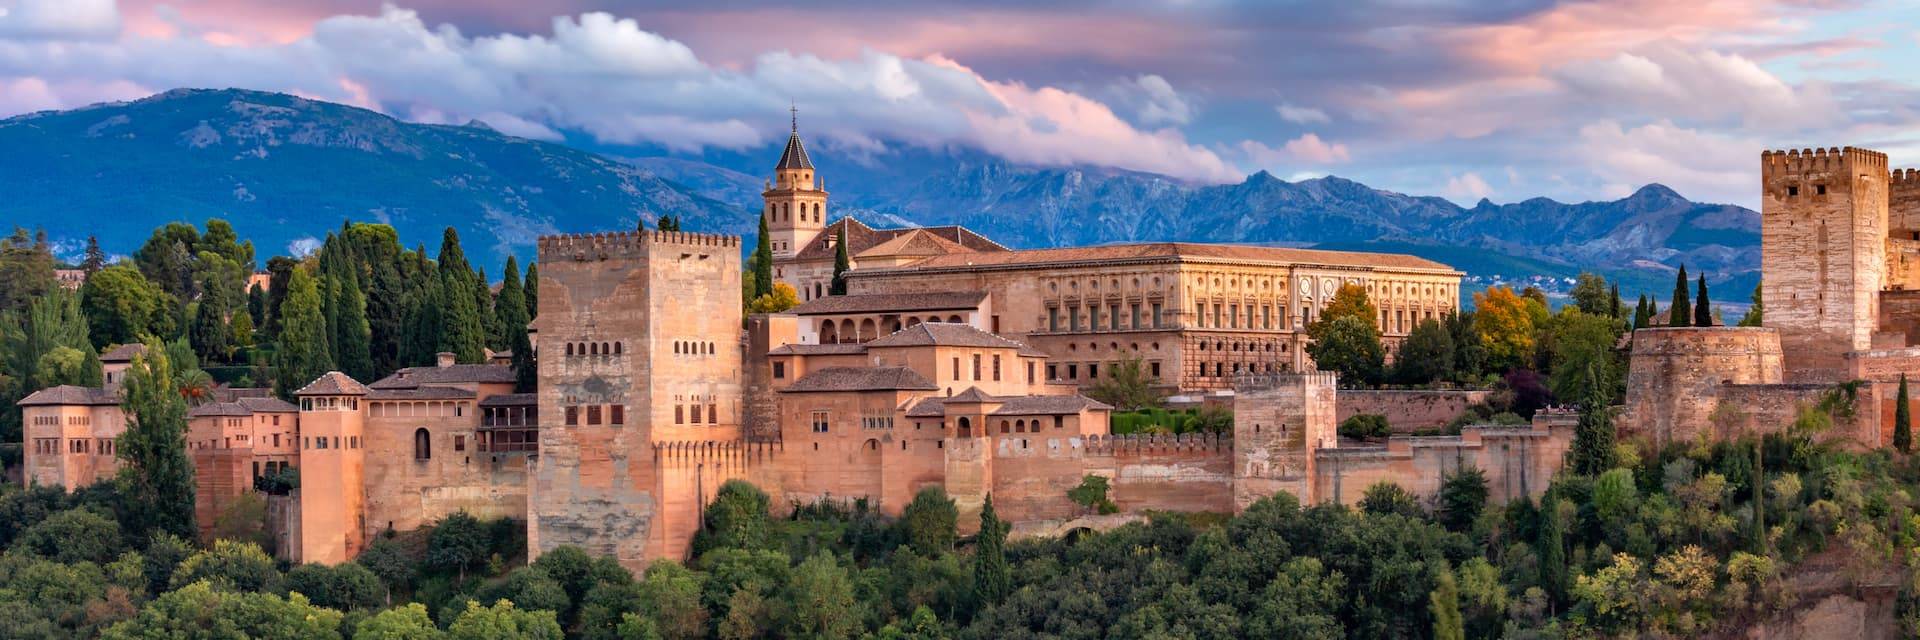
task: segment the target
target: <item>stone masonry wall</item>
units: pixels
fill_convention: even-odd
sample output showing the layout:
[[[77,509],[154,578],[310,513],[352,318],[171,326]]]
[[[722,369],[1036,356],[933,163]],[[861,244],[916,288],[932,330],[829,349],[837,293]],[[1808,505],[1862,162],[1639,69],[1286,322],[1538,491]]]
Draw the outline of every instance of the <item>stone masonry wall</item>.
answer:
[[[1624,410],[1616,424],[1623,433],[1645,434],[1661,444],[1689,439],[1695,431],[1708,424],[1717,406],[1717,389],[1726,384],[1773,384],[1782,381],[1783,369],[1779,332],[1770,328],[1713,327],[1709,328],[1653,328],[1634,331]]]
[[[1235,478],[1234,503],[1236,512],[1260,499],[1281,491],[1288,491],[1308,503],[1314,502],[1315,449],[1337,447],[1335,415],[1337,375],[1329,373],[1304,373],[1243,377],[1235,385],[1234,408],[1235,414],[1233,464]]]
[[[1573,427],[1568,421],[1539,421],[1528,427],[1469,426],[1460,436],[1394,437],[1383,447],[1328,449],[1316,451],[1315,500],[1356,505],[1368,487],[1381,481],[1394,483],[1418,496],[1428,497],[1436,495],[1447,474],[1477,466],[1487,477],[1492,502],[1499,503],[1519,497],[1536,497],[1546,490],[1554,473],[1560,469],[1573,435]]]
[[[1441,427],[1461,414],[1470,405],[1485,401],[1490,392],[1485,390],[1432,391],[1424,390],[1403,391],[1397,390],[1342,390],[1336,397],[1336,424],[1358,414],[1375,414],[1385,416],[1395,432],[1402,433]]]
[[[1885,154],[1851,147],[1762,153],[1762,204],[1763,298],[1767,305],[1766,326],[1780,330],[1787,381],[1831,382],[1843,375],[1842,353],[1869,348],[1878,322],[1877,304],[1886,279],[1886,253],[1888,233],[1888,172]]]

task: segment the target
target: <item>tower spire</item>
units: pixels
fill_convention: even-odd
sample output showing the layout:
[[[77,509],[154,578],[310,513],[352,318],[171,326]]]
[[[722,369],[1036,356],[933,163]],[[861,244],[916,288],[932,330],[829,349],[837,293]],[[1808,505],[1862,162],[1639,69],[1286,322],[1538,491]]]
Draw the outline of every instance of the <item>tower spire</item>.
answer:
[[[792,116],[791,131],[792,134],[797,135],[797,102],[791,104],[790,111]]]

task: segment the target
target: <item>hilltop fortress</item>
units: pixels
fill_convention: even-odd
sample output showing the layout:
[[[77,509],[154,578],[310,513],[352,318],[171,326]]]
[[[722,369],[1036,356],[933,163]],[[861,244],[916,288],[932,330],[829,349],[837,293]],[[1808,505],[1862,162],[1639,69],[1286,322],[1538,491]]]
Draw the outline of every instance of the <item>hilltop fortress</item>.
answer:
[[[1828,436],[1872,447],[1891,441],[1898,382],[1904,372],[1920,373],[1920,174],[1913,169],[1890,170],[1886,156],[1878,151],[1851,147],[1765,152],[1761,154],[1763,327],[1644,328],[1633,335],[1623,430],[1647,434],[1661,443],[1777,430],[1790,425],[1808,408],[1819,408],[1834,420]]]
[[[650,231],[552,236],[538,241],[537,393],[516,393],[506,364],[455,364],[451,356],[368,383],[331,372],[297,390],[294,404],[241,392],[193,409],[188,440],[200,487],[197,509],[204,536],[226,507],[252,490],[267,493],[279,553],[298,562],[346,562],[382,531],[419,528],[455,512],[525,519],[532,553],[574,544],[632,565],[687,555],[705,505],[725,481],[745,479],[769,492],[777,509],[817,500],[860,500],[894,515],[923,487],[941,486],[956,500],[967,528],[989,494],[1017,534],[1059,532],[1089,525],[1089,513],[1066,495],[1088,475],[1109,478],[1112,500],[1123,510],[1234,511],[1282,489],[1310,501],[1356,502],[1371,483],[1386,479],[1427,495],[1448,471],[1471,465],[1487,471],[1496,500],[1544,491],[1571,438],[1572,414],[1546,411],[1524,427],[1470,426],[1459,436],[1390,439],[1384,446],[1340,442],[1335,420],[1361,411],[1434,426],[1458,414],[1473,392],[1339,392],[1334,375],[1312,370],[1303,331],[1344,283],[1367,288],[1390,351],[1421,321],[1457,311],[1461,272],[1414,256],[1226,245],[1159,243],[1013,251],[961,227],[875,229],[848,217],[828,224],[827,195],[795,131],[764,193],[776,277],[802,293],[803,303],[786,314],[743,316],[741,238],[711,234]],[[75,488],[112,476],[111,442],[125,427],[115,391],[118,375],[139,351],[114,352],[106,388],[57,387],[21,402],[27,420],[29,481]],[[1112,435],[1109,407],[1080,394],[1132,355],[1170,393],[1232,403],[1237,419],[1229,434]],[[848,295],[828,295],[834,254],[849,253]],[[298,468],[297,488],[280,482]]]

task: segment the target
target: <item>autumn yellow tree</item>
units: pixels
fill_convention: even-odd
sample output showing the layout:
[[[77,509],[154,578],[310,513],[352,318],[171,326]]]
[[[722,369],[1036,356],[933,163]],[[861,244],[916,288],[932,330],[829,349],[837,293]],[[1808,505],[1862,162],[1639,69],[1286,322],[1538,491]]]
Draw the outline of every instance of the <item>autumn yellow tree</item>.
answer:
[[[1379,314],[1377,307],[1371,303],[1365,287],[1356,283],[1348,283],[1340,286],[1318,318],[1320,322],[1328,322],[1344,316],[1353,316],[1377,325]]]
[[[749,302],[748,307],[748,313],[781,313],[799,304],[797,293],[793,287],[783,282],[774,283],[771,292],[763,295]]]
[[[1517,295],[1510,287],[1493,287],[1474,295],[1475,315],[1475,327],[1487,352],[1490,367],[1495,370],[1505,370],[1524,367],[1529,363],[1534,351],[1534,318],[1527,300]]]

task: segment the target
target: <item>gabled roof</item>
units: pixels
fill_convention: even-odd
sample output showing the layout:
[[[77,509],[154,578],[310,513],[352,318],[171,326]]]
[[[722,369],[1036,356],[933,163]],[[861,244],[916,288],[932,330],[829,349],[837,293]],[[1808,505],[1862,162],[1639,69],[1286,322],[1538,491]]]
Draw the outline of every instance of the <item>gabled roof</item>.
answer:
[[[924,257],[957,253],[964,253],[972,251],[959,243],[924,229],[911,229],[900,235],[861,251],[853,257],[862,258],[873,258],[897,256],[912,257]]]
[[[810,372],[782,391],[787,393],[808,392],[865,391],[914,390],[937,390],[938,386],[908,367],[829,367]]]
[[[943,346],[1022,349],[1026,346],[1019,342],[987,332],[963,323],[927,322],[908,327],[866,343],[868,348],[881,347]]]
[[[298,396],[321,395],[365,395],[368,390],[365,386],[345,374],[338,371],[329,371],[294,393]]]
[[[507,383],[517,382],[511,366],[499,364],[457,364],[444,367],[428,366],[403,368],[367,386],[376,389],[401,389],[414,388],[424,384]]]
[[[939,255],[906,266],[878,268],[893,271],[904,271],[977,267],[1050,267],[1055,265],[1128,260],[1171,260],[1184,258],[1332,266],[1430,270],[1452,272],[1453,268],[1445,264],[1412,255],[1226,244],[1163,242]]]
[[[792,308],[789,312],[798,315],[812,315],[942,310],[966,310],[977,309],[987,296],[985,292],[971,291],[953,292],[901,294],[854,294],[822,297],[811,300]]]
[[[946,399],[947,403],[987,403],[996,401],[993,396],[985,393],[977,387],[970,387],[962,392]]]
[[[299,408],[292,404],[274,397],[239,397],[235,402],[240,405],[255,413],[297,413]]]
[[[131,362],[134,357],[145,352],[147,346],[138,342],[116,346],[100,356],[101,362]]]
[[[836,249],[823,240],[839,237],[840,231],[845,230],[849,256],[858,255],[883,243],[920,231],[953,243],[954,250],[966,254],[985,252],[1006,252],[1007,248],[977,233],[957,225],[892,229],[875,229],[851,217],[844,217],[826,226],[816,237],[801,247],[793,260],[799,262],[834,259]]]
[[[812,170],[813,167],[796,130],[790,136],[775,170],[800,169]]]
[[[71,385],[61,385],[36,391],[17,402],[18,406],[67,406],[116,405],[121,402],[117,394],[102,388],[86,387]]]

